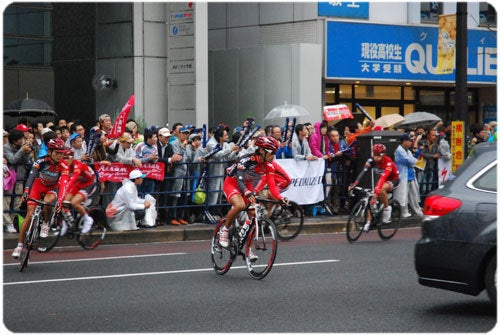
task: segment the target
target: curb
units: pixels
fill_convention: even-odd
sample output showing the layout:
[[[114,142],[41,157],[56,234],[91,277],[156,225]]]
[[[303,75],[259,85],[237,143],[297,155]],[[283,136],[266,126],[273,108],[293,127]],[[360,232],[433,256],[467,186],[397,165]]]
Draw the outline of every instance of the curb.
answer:
[[[165,242],[192,241],[195,240],[210,240],[213,232],[214,225],[202,223],[194,223],[187,226],[177,227],[179,226],[164,225],[153,228],[140,229],[135,231],[125,231],[121,232],[113,231],[108,231],[102,245],[131,244]],[[330,217],[326,216],[322,217],[306,217],[301,234],[337,233],[345,231],[345,225],[349,216],[340,216]],[[13,249],[17,244],[18,234],[4,234],[3,239],[3,249]],[[421,219],[415,218],[410,218],[401,220],[401,227],[416,227],[421,225]],[[57,244],[59,246],[78,246],[76,240],[62,237]]]

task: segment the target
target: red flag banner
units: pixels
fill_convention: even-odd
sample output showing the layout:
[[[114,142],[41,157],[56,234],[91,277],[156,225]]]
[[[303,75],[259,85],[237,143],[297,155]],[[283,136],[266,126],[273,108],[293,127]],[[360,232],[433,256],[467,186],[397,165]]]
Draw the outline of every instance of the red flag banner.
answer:
[[[350,111],[348,106],[344,104],[340,104],[338,105],[334,105],[324,106],[323,109],[323,117],[325,121],[332,121],[336,122],[340,121],[344,119],[353,119],[353,115]]]
[[[126,177],[127,179],[129,174],[132,170],[137,169],[148,176],[146,178],[162,181],[164,180],[164,163],[160,162],[156,163],[148,163],[144,164],[140,167],[135,167],[116,162],[112,162],[110,166],[101,164],[96,162],[94,164],[95,169],[98,173],[100,182],[110,181],[111,182],[122,182]]]
[[[109,134],[108,133],[108,138],[114,139],[119,137],[125,132],[126,122],[128,118],[130,111],[133,106],[135,102],[135,98],[132,94],[122,109],[118,117],[114,123],[112,128]]]

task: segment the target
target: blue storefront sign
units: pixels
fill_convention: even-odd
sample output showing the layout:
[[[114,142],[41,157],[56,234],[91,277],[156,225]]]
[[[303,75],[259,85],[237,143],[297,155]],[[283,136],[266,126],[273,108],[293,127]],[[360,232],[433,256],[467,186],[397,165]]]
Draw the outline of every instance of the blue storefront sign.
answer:
[[[348,18],[369,19],[369,2],[347,2],[333,1],[331,2],[318,2],[318,16],[322,16],[339,17]]]
[[[326,21],[325,62],[325,78],[332,79],[376,80],[444,82],[455,82],[455,74],[436,74],[438,28],[425,26],[401,26],[345,22]],[[497,73],[497,37],[495,31],[477,30],[468,30],[468,83],[496,83]]]

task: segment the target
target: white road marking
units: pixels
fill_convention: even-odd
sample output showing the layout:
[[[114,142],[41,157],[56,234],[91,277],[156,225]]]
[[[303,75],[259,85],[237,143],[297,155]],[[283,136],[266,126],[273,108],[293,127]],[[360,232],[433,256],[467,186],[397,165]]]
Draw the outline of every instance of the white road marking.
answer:
[[[173,253],[153,254],[143,255],[121,256],[110,257],[92,258],[72,259],[64,260],[42,261],[34,262],[30,261],[28,265],[35,264],[39,264],[62,263],[70,262],[91,261],[95,261],[115,259],[137,258],[146,257],[164,256],[179,255],[184,255],[187,253],[183,252],[179,252],[181,253]],[[19,263],[12,263],[10,264],[4,264],[4,266],[19,266]]]
[[[150,272],[141,273],[98,276],[68,278],[52,279],[31,281],[11,282],[2,284],[5,286],[15,285],[34,284],[40,283],[63,282],[70,281],[91,280],[95,279],[116,278],[133,277],[142,276],[159,275],[172,274],[185,273],[202,272],[213,271],[213,268],[206,268],[202,269],[174,270],[170,271]],[[329,260],[307,261],[301,262],[275,263],[274,266],[281,266],[304,265],[337,262],[341,260],[331,259]],[[234,266],[236,267],[231,267],[231,269],[246,269],[246,266]]]

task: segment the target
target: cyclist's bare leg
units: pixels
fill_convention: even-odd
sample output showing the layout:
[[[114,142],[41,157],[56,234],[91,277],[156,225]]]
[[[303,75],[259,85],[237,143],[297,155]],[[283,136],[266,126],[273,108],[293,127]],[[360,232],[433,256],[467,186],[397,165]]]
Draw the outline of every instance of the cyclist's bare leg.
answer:
[[[78,193],[72,197],[71,200],[71,204],[74,209],[82,216],[80,217],[84,217],[87,213],[84,206],[83,207],[82,202],[86,199],[79,193]]]
[[[238,215],[240,212],[246,208],[246,205],[244,200],[241,194],[234,194],[229,200],[232,206],[230,210],[228,212],[226,216],[226,220],[225,225],[226,228],[229,228],[234,220]]]
[[[389,183],[384,183],[379,195],[380,200],[383,204],[385,209],[386,208],[389,206],[388,196],[387,192],[390,190],[390,186]]]
[[[19,236],[19,240],[18,242],[22,244],[24,241],[26,231],[31,220],[33,214],[36,207],[36,204],[32,205],[28,205],[27,208],[27,213],[22,223]]]
[[[52,208],[51,206],[44,206],[43,210],[44,216],[44,221],[47,222],[49,221]],[[56,195],[53,193],[47,193],[44,198],[44,202],[51,204],[56,200]]]

